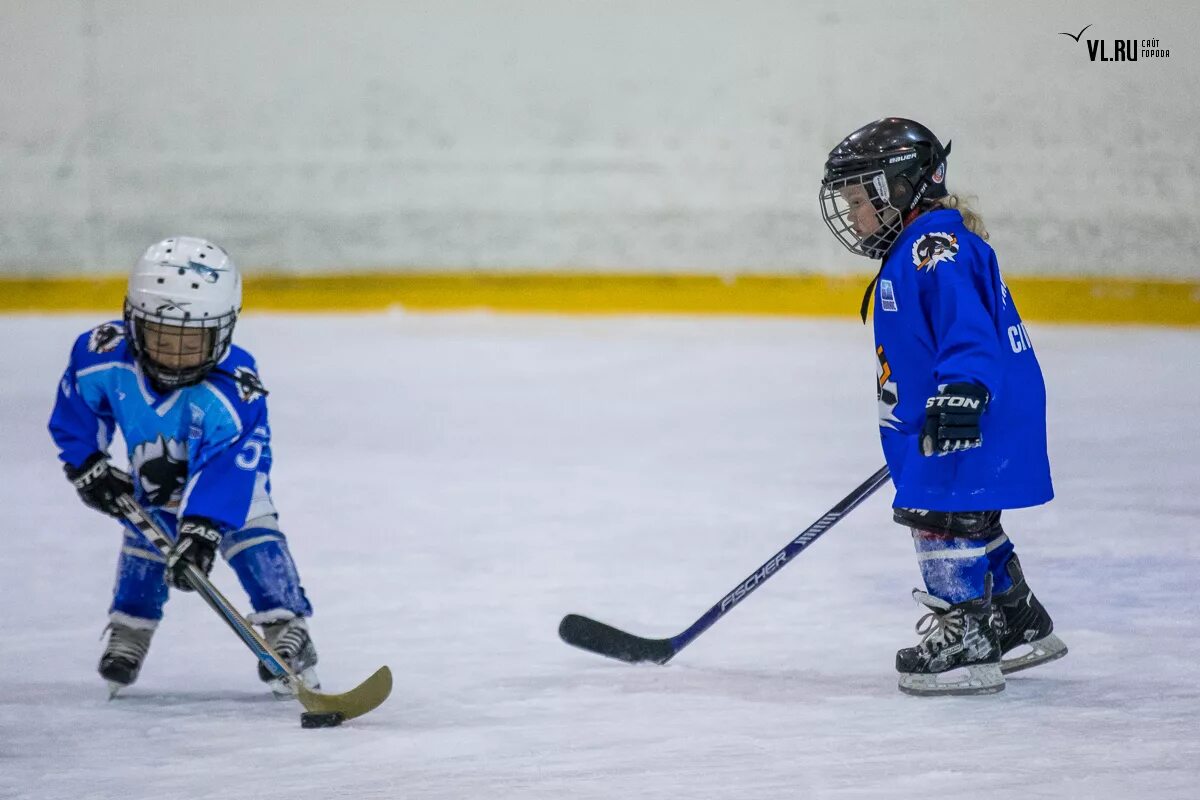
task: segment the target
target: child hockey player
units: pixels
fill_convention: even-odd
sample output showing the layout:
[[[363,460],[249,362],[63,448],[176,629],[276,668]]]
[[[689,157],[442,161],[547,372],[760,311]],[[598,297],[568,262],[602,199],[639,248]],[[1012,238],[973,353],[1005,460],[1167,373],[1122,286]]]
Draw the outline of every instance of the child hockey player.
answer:
[[[917,624],[921,642],[896,654],[900,690],[915,695],[996,693],[1005,687],[1004,675],[1066,655],[1066,646],[1054,633],[1051,618],[1029,588],[1012,545],[1000,524],[1001,510],[1046,504],[1053,496],[1046,447],[1045,384],[1027,332],[1001,274],[981,220],[946,189],[946,158],[950,151],[926,127],[907,119],[885,118],[849,134],[828,156],[819,197],[823,215],[831,231],[852,253],[883,261],[876,279],[868,288],[861,307],[864,321],[873,294],[880,425],[884,453],[896,488],[894,520],[911,529],[927,591],[913,594],[929,611]]]
[[[168,586],[191,592],[185,569],[191,564],[208,574],[218,549],[236,573],[255,610],[248,619],[262,627],[265,638],[311,688],[317,688],[317,654],[304,621],[312,612],[279,524],[270,493],[271,450],[265,390],[251,355],[231,342],[241,303],[241,276],[226,251],[204,239],[180,236],[151,245],[137,263],[129,280],[122,321],[105,322],[77,338],[59,388],[49,427],[68,477],[86,505],[123,521],[115,499],[128,492],[143,504],[176,539],[166,560],[131,526],[126,523],[109,618],[109,638],[97,669],[113,692],[136,681],[168,596]],[[110,464],[109,444],[115,427],[120,429],[127,447],[129,474]],[[278,693],[285,692],[260,663],[259,674]]]

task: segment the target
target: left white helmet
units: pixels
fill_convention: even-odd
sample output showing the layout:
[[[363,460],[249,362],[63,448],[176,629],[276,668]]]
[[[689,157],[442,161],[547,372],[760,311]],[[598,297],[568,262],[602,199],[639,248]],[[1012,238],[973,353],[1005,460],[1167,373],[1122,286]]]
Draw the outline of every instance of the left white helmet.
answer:
[[[198,383],[218,364],[228,351],[242,300],[242,280],[236,265],[222,248],[204,239],[178,235],[151,245],[135,265],[129,280],[124,309],[127,341],[143,370],[159,388],[169,389]]]

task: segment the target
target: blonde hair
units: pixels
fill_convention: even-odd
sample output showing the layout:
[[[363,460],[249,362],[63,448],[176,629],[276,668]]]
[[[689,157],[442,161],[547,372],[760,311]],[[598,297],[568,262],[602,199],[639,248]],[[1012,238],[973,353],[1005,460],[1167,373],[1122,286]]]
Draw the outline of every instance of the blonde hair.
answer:
[[[980,213],[973,208],[973,203],[975,199],[954,194],[932,201],[934,205],[941,208],[957,210],[961,213],[965,227],[986,241],[990,237]]]

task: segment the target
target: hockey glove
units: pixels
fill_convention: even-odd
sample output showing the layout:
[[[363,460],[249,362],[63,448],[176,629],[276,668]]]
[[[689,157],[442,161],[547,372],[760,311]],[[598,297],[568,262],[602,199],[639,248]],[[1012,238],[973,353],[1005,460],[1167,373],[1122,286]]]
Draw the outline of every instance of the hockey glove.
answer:
[[[124,518],[115,501],[119,496],[133,493],[133,481],[127,473],[112,466],[106,454],[98,451],[89,456],[79,468],[64,463],[64,471],[86,505],[118,519]]]
[[[928,399],[926,405],[926,417],[921,440],[922,453],[926,456],[945,455],[982,446],[980,419],[986,408],[989,398],[987,390],[981,385],[970,383],[954,383],[940,387],[939,394]]]
[[[211,571],[216,551],[221,538],[220,530],[210,521],[201,517],[190,516],[180,519],[178,526],[178,536],[174,545],[167,556],[165,577],[168,584],[182,591],[193,591],[193,587],[187,576],[187,566],[196,566],[206,577]]]

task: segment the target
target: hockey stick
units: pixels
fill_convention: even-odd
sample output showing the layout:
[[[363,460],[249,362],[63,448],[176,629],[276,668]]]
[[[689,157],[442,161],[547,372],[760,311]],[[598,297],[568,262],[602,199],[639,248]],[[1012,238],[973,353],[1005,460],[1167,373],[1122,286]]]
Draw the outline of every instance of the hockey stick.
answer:
[[[382,704],[389,696],[392,686],[392,677],[389,667],[383,666],[357,687],[343,694],[326,694],[310,690],[290,667],[196,566],[188,565],[185,570],[188,579],[201,597],[229,626],[274,676],[282,681],[308,711],[320,714],[338,713],[345,719],[353,718],[367,713]],[[160,525],[135,499],[128,495],[123,495],[116,500],[126,520],[148,539],[161,555],[166,559],[173,543]]]
[[[568,614],[560,623],[559,636],[566,643],[598,654],[630,663],[650,662],[665,664],[812,543],[843,517],[869,497],[890,478],[888,468],[884,466],[745,579],[688,628],[674,637],[659,639],[639,637],[582,615]]]

